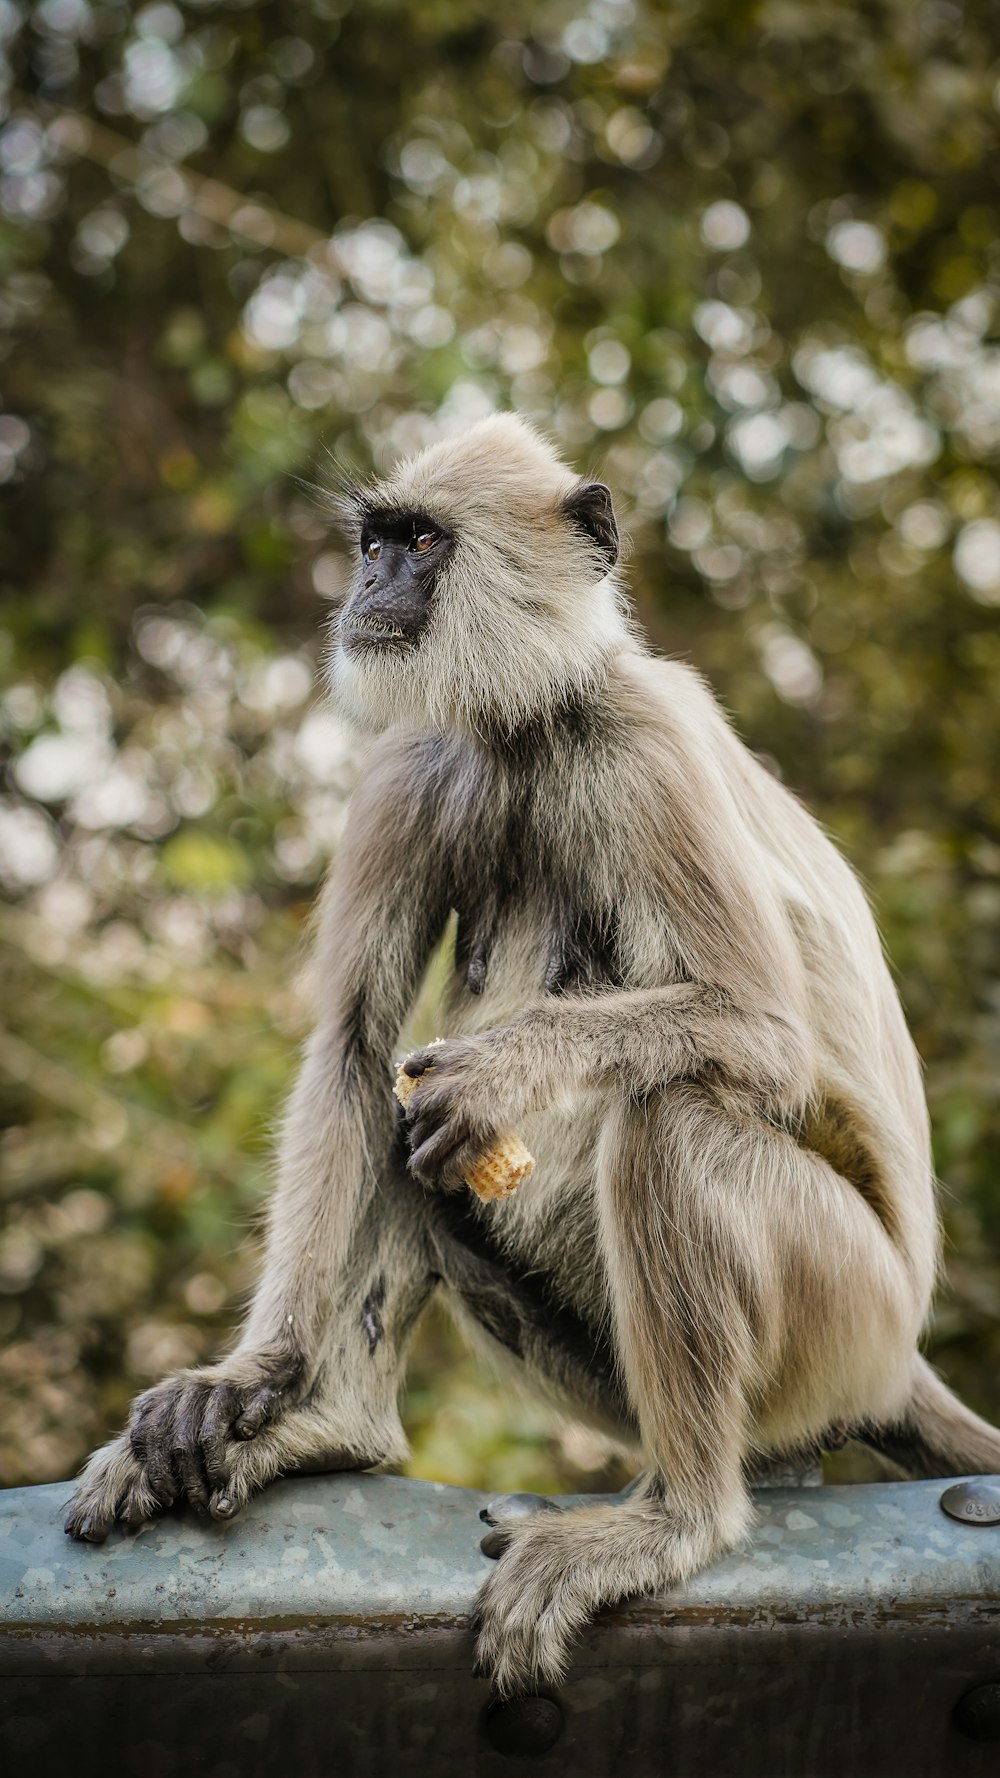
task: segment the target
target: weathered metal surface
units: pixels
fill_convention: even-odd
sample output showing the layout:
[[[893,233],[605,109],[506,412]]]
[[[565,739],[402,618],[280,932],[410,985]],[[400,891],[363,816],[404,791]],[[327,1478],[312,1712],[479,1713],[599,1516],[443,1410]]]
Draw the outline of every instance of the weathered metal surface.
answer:
[[[229,1526],[173,1517],[95,1547],[71,1544],[61,1532],[65,1485],[0,1495],[0,1742],[13,1768],[37,1777],[105,1778],[108,1767],[125,1778],[219,1778],[375,1774],[498,1778],[521,1758],[489,1712],[489,1687],[471,1676],[470,1603],[490,1564],[478,1549],[485,1495],[394,1478],[302,1478],[273,1488]],[[559,1698],[558,1737],[531,1765],[540,1774],[592,1778],[625,1759],[634,1778],[669,1770],[673,1778],[982,1778],[996,1771],[997,1746],[976,1741],[954,1721],[962,1697],[1000,1682],[1000,1529],[946,1518],[938,1482],[761,1492],[752,1544],[668,1595],[606,1613],[584,1638]]]

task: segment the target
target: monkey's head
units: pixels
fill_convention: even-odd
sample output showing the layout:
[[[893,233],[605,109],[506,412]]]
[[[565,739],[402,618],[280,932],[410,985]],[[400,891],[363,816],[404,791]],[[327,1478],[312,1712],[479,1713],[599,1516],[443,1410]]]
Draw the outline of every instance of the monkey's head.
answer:
[[[627,637],[627,619],[613,573],[620,545],[609,490],[600,483],[580,481],[530,425],[513,414],[499,414],[399,465],[385,480],[352,493],[343,505],[359,561],[350,593],[336,617],[331,677],[337,703],[358,726],[377,730],[400,724],[508,734],[559,706],[594,678]]]

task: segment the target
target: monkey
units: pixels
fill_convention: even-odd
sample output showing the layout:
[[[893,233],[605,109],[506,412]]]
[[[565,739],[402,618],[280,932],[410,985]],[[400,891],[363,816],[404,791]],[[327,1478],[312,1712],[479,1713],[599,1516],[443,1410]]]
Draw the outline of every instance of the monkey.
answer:
[[[398,1405],[410,1335],[432,1294],[443,1294],[465,1327],[554,1401],[646,1459],[643,1481],[623,1501],[500,1521],[502,1552],[474,1604],[477,1662],[503,1696],[559,1681],[577,1635],[600,1606],[673,1587],[743,1540],[753,1519],[749,1481],[760,1462],[860,1436],[923,1475],[1000,1471],[1000,1435],[949,1393],[918,1351],[940,1260],[928,1119],[916,1053],[860,881],[803,805],[750,753],[693,667],[654,655],[635,625],[623,586],[614,502],[605,484],[579,478],[532,425],[507,412],[440,441],[339,501],[358,566],[331,630],[329,674],[336,707],[368,737],[369,751],[319,906],[313,950],[314,1026],[283,1125],[259,1282],[232,1351],[217,1363],[181,1371],[136,1398],[126,1431],[89,1459],[68,1512],[67,1532],[93,1542],[182,1501],[225,1521],[276,1476],[311,1469],[385,1469],[407,1454]],[[415,1085],[404,1119],[392,1101],[393,1053],[430,959],[452,930],[455,960],[441,1010],[442,1044],[405,1058]],[[507,1128],[522,1133],[538,1164],[513,1198],[482,1205],[463,1186],[473,1161]]]

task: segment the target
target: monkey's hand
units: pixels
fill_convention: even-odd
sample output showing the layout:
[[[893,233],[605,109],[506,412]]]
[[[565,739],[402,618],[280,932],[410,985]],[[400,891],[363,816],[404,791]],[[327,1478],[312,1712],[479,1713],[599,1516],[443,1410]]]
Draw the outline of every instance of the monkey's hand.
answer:
[[[236,1355],[218,1365],[181,1371],[135,1398],[127,1431],[94,1454],[81,1477],[64,1526],[69,1535],[86,1541],[101,1542],[116,1522],[136,1525],[181,1500],[219,1520],[231,1518],[254,1492],[292,1462],[270,1433],[295,1404],[302,1389],[304,1365],[298,1350],[288,1346],[254,1355]]]
[[[520,1113],[517,1104],[508,1105],[500,1087],[502,1073],[492,1032],[482,1036],[443,1040],[410,1053],[403,1062],[403,1072],[418,1081],[406,1104],[405,1119],[411,1154],[409,1169],[423,1183],[459,1190],[496,1142],[499,1131],[513,1127]]]

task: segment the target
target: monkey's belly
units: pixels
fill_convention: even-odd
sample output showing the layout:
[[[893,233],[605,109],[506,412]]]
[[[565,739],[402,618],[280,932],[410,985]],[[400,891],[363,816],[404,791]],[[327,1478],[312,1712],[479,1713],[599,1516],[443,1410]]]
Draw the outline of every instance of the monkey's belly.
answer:
[[[607,1317],[606,1279],[598,1236],[595,1194],[595,1159],[607,1095],[586,1088],[525,1119],[517,1131],[537,1161],[533,1175],[511,1198],[482,1208],[506,1250],[548,1275],[562,1302],[599,1326]],[[471,994],[462,975],[453,976],[444,995],[440,1035],[469,1035],[509,1023],[543,996],[542,973],[550,941],[543,915],[537,921],[519,920],[498,934],[483,993]]]
[[[446,988],[444,1010],[448,1034],[469,1034],[512,1021],[545,994],[545,969],[549,943],[548,926],[543,916],[515,918],[510,908],[491,934],[488,952],[480,952],[481,970],[478,989],[471,989],[460,934],[456,942],[455,968]]]
[[[525,1122],[523,1136],[536,1160],[535,1173],[504,1206],[504,1236],[516,1252],[535,1259],[551,1276],[563,1299],[589,1319],[603,1320],[607,1310],[606,1281],[599,1240],[595,1182],[595,1156],[601,1121],[596,1094],[582,1094]]]

